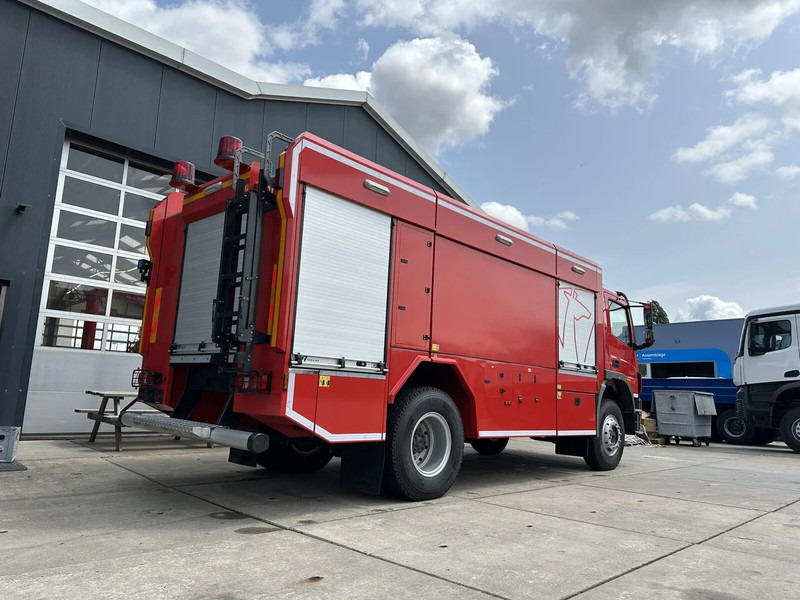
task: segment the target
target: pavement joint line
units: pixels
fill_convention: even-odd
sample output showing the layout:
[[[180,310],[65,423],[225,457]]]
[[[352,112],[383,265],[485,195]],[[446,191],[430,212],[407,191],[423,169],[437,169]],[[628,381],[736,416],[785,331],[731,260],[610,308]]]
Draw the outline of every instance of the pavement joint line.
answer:
[[[761,518],[768,514],[773,514],[778,511],[800,502],[800,499],[789,502],[778,508],[766,511],[762,514],[753,517],[714,534],[697,542],[689,542],[684,546],[647,562],[632,568],[622,573],[592,585],[572,595],[561,598],[560,600],[568,600],[610,582],[664,559],[675,555],[680,552],[692,547],[699,546],[748,524]],[[731,551],[749,555],[751,553],[728,549]]]
[[[623,527],[615,526],[603,523],[597,523],[563,515],[555,515],[537,510],[506,506],[501,504],[496,504],[491,502],[479,501],[485,504],[497,507],[520,511],[520,512],[533,514],[552,518],[561,519],[585,525],[590,525],[618,531],[651,537],[686,544],[692,544],[701,543],[708,540],[705,539],[698,542],[692,542],[691,540],[681,539],[653,533],[645,533],[631,530]],[[763,516],[768,513],[763,513],[740,523],[733,527],[738,527]],[[742,509],[745,510],[753,510],[751,509]]]
[[[616,491],[627,491],[632,493],[636,493],[648,496],[678,500],[684,500],[692,502],[714,506],[721,506],[727,508],[735,508],[749,510],[760,510],[767,513],[777,509],[761,509],[749,507],[745,507],[738,505],[727,504],[722,502],[713,502],[704,500],[677,498],[673,496],[669,496],[643,491],[621,490],[617,490],[617,488],[608,488],[603,486],[588,484],[578,484],[599,489],[612,489]]]
[[[158,481],[146,475],[139,473],[128,467],[109,461],[117,466],[163,487],[188,496],[217,507],[244,515],[249,518],[270,525],[279,529],[292,532],[302,536],[322,542],[373,559],[404,569],[412,571],[456,586],[460,588],[471,590],[499,600],[513,600],[513,598],[504,596],[432,573],[424,571],[415,567],[401,563],[351,547],[335,541],[288,526],[283,525],[224,505],[201,497],[179,488]]]

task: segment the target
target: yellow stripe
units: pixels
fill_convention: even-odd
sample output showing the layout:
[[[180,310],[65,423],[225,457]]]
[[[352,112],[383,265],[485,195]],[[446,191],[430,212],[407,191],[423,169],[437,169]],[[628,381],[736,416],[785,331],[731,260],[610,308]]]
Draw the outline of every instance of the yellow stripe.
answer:
[[[201,191],[191,196],[185,197],[183,202],[184,206],[192,202],[205,196],[205,192]],[[232,186],[233,177],[224,181],[223,181],[221,189]]]
[[[282,190],[278,190],[276,201],[280,215],[281,223],[281,228],[279,252],[278,267],[278,273],[275,294],[275,303],[272,327],[271,331],[277,335],[280,310],[282,280],[284,268],[286,237],[287,221],[282,199]],[[283,169],[285,161],[285,154],[281,154],[279,160],[279,168]],[[270,342],[272,347],[276,347],[276,335],[270,335]]]
[[[150,342],[151,344],[156,342],[160,310],[162,291],[163,288],[157,288],[156,291],[154,304],[153,315],[151,323]]]
[[[146,321],[147,315],[146,310],[148,305],[148,301],[150,293],[150,286],[148,282],[146,289],[144,309],[141,321],[140,329],[139,346],[138,350],[139,354],[142,354],[143,337],[140,335],[143,329]],[[146,238],[146,246],[148,257],[152,262],[153,257],[150,244],[150,238],[149,234]],[[152,230],[152,221],[156,206],[150,211],[148,219],[151,224],[151,232]]]

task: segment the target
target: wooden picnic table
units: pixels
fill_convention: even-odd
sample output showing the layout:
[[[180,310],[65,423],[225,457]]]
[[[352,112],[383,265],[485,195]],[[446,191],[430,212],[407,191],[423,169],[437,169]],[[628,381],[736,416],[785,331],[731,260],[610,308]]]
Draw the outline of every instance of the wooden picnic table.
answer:
[[[74,409],[76,413],[85,413],[88,418],[95,421],[89,440],[90,443],[94,443],[101,423],[111,424],[115,429],[115,448],[118,453],[122,450],[122,440],[121,431],[124,426],[120,420],[120,402],[127,399],[131,400],[139,396],[137,391],[117,391],[85,390],[86,394],[102,398],[98,408],[80,408]],[[162,412],[154,409],[136,409],[125,411],[141,414]],[[109,408],[109,401],[113,402],[113,408]]]

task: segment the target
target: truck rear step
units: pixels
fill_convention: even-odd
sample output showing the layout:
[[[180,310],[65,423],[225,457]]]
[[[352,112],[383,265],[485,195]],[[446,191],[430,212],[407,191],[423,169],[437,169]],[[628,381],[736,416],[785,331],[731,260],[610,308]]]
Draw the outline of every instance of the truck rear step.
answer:
[[[268,434],[244,431],[211,424],[163,416],[129,413],[123,412],[120,416],[120,422],[124,425],[156,432],[200,440],[259,454],[267,450],[269,446],[269,438]]]

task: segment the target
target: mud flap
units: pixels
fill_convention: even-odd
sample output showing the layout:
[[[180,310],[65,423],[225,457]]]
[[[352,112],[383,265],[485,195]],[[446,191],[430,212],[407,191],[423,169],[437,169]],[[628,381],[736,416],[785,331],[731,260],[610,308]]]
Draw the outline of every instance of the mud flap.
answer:
[[[562,455],[584,457],[588,455],[588,442],[590,438],[584,437],[561,437],[556,440],[555,445],[556,454]]]
[[[346,490],[373,495],[380,495],[385,457],[385,442],[367,443],[347,444],[342,446],[341,453],[340,485]]]

